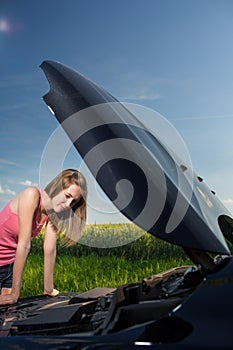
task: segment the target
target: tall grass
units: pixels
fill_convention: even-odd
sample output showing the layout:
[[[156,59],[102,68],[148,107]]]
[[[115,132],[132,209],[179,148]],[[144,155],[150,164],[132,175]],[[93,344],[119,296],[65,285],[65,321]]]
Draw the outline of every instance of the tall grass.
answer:
[[[105,225],[88,225],[84,233],[86,242],[90,242],[90,238],[94,238],[95,242],[101,241],[110,242],[124,242],[124,237],[129,235],[133,238],[140,237],[130,243],[121,246],[110,248],[99,248],[87,246],[83,244],[78,244],[69,248],[63,248],[60,239],[58,239],[57,250],[57,257],[54,275],[54,282],[55,288],[63,292],[85,291],[97,287],[109,287],[114,288],[121,284],[140,281],[144,278],[175,266],[179,266],[190,263],[181,248],[162,241],[143,231],[133,224],[107,224]],[[43,233],[38,237],[33,239],[31,252],[27,260],[23,277],[23,284],[21,290],[21,297],[43,293]]]

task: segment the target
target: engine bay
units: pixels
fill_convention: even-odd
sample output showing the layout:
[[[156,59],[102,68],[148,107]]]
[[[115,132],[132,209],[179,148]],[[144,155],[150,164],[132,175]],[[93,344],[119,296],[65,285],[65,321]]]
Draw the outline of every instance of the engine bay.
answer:
[[[167,315],[184,302],[202,281],[203,277],[201,271],[195,266],[183,266],[166,271],[144,279],[140,282],[122,285],[115,289],[107,288],[96,288],[87,292],[81,293],[63,293],[54,298],[44,295],[20,299],[16,305],[0,307],[0,336],[57,335],[104,335],[128,329],[134,326],[157,320]]]

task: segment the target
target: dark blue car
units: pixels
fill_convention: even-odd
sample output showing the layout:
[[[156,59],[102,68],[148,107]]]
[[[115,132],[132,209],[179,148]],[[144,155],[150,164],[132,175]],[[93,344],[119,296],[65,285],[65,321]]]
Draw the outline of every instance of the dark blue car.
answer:
[[[233,262],[229,247],[232,242],[233,220],[231,215],[219,200],[214,192],[209,189],[204,180],[190,169],[190,164],[168,147],[158,134],[154,133],[141,121],[130,107],[119,102],[105,90],[77,72],[55,61],[44,61],[41,66],[50,84],[50,92],[44,96],[44,100],[50,108],[91,171],[101,188],[123,215],[146,231],[172,244],[181,246],[187,255],[193,262],[193,266],[178,267],[150,277],[146,276],[143,281],[122,285],[115,289],[99,288],[83,293],[64,293],[55,298],[40,296],[20,299],[16,305],[0,308],[0,349],[51,349],[166,349],[186,350],[199,349],[233,349],[232,331],[233,321]]]

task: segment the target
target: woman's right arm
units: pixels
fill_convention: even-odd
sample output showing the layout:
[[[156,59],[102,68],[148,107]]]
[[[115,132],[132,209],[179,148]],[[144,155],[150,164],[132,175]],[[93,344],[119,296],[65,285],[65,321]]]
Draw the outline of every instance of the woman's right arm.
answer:
[[[15,258],[13,272],[13,281],[11,293],[7,295],[3,296],[0,295],[0,305],[7,304],[11,304],[16,303],[20,295],[20,291],[22,276],[25,264],[31,245],[31,237],[33,218],[34,214],[39,202],[39,191],[35,188],[28,188],[19,195],[18,202],[18,218],[19,224],[18,241]]]

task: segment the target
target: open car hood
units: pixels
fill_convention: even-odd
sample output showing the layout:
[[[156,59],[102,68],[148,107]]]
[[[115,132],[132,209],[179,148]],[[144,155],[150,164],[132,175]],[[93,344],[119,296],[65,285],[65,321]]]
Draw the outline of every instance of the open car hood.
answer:
[[[150,130],[129,110],[101,87],[74,70],[60,63],[52,61],[44,61],[41,65],[50,85],[50,91],[42,98],[50,108],[95,177],[102,189],[119,210],[123,214],[134,223],[154,235],[164,240],[184,247],[221,254],[230,254],[229,250],[223,235],[229,238],[232,231],[230,214],[223,205],[200,177],[193,174],[192,182],[188,176],[188,166],[179,160],[179,155],[175,156],[158,137],[152,134]]]

